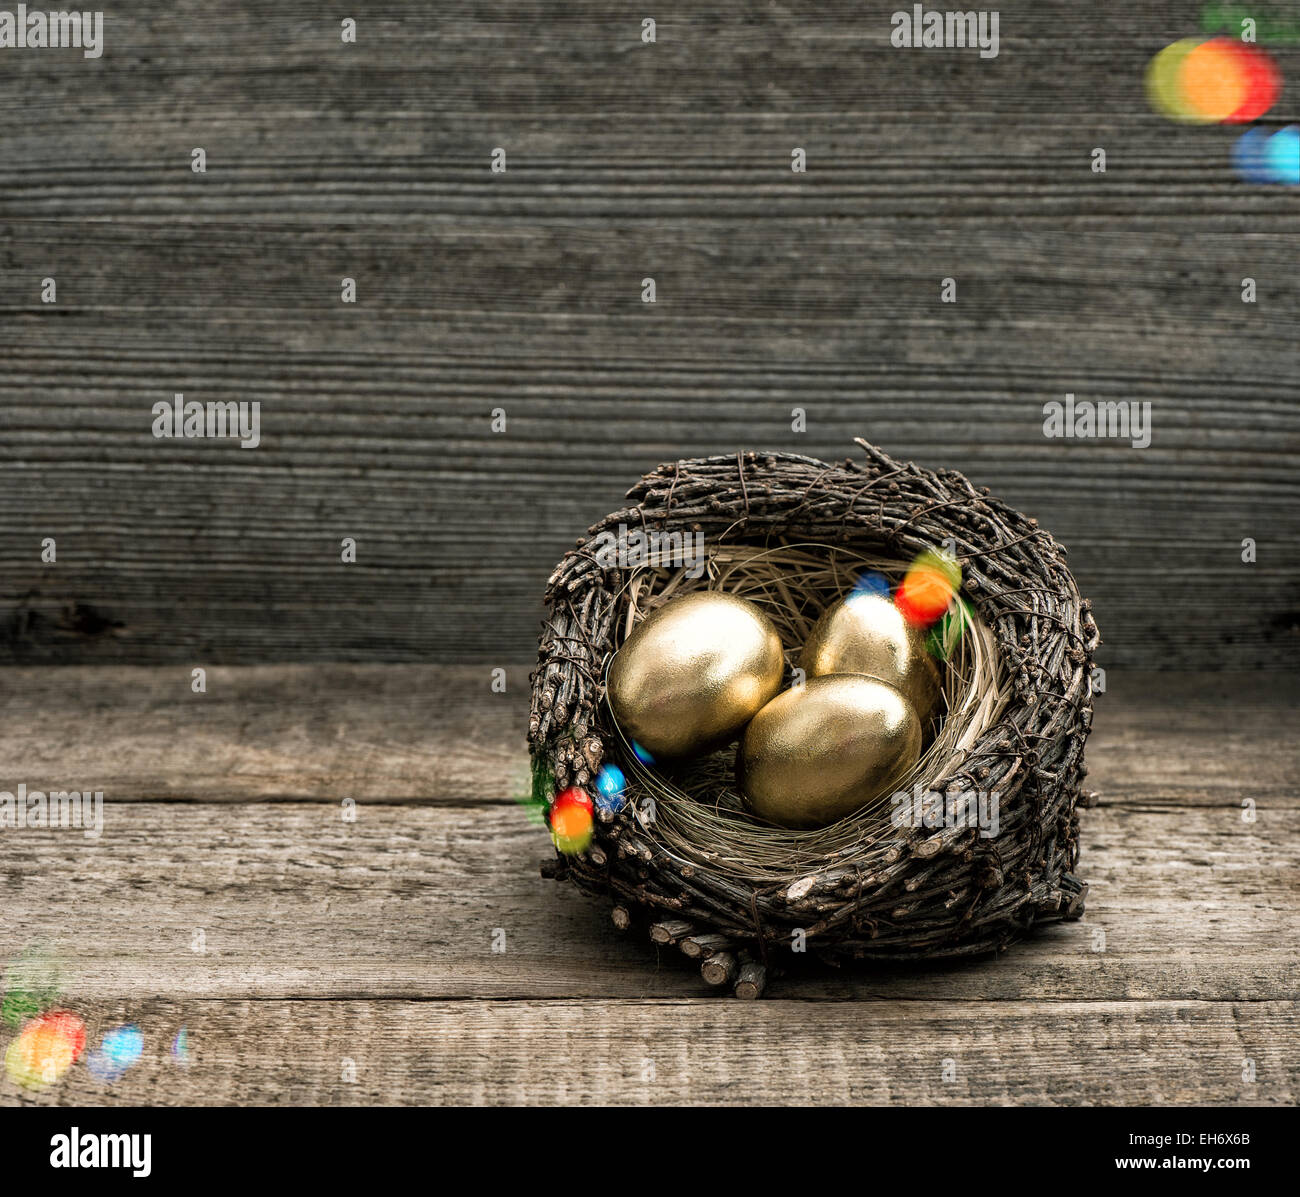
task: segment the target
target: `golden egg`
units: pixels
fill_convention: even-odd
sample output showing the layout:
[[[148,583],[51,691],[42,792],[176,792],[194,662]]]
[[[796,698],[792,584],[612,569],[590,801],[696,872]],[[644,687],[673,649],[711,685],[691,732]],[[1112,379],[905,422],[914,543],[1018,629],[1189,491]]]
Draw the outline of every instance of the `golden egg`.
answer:
[[[922,727],[913,707],[900,691],[880,680],[857,673],[817,677],[778,696],[757,713],[744,732],[737,764],[738,783],[750,810],[759,817],[790,828],[817,828],[841,819],[895,787],[920,758]]]
[[[876,594],[852,595],[829,608],[811,632],[798,663],[809,679],[832,674],[866,674],[898,688],[909,699],[923,724],[929,719],[939,699],[941,688],[939,671],[925,645],[923,631],[909,624],[890,598]]]
[[[638,625],[614,657],[608,673],[608,697],[613,714],[626,736],[650,752],[657,761],[685,758],[725,744],[780,690],[784,668],[782,644],[775,626],[756,604],[722,592],[701,591],[669,601]]]

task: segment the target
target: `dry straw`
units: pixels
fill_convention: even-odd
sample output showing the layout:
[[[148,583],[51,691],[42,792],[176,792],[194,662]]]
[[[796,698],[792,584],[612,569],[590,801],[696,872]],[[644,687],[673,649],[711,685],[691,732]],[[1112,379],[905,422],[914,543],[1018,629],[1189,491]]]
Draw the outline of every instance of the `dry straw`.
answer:
[[[704,533],[708,568],[695,580],[679,564],[608,568],[587,538],[565,557],[551,578],[529,728],[534,767],[546,786],[589,785],[603,760],[615,760],[629,776],[627,808],[598,822],[592,846],[577,858],[556,858],[548,870],[588,891],[615,895],[614,922],[623,928],[643,916],[656,943],[676,943],[699,962],[706,980],[752,998],[761,993],[769,968],[801,949],[830,959],[956,957],[1000,949],[1037,922],[1078,916],[1087,888],[1074,876],[1084,743],[1091,720],[1091,654],[1098,640],[1095,624],[1063,561],[1065,551],[1033,522],[950,471],[936,473],[898,462],[861,440],[867,461],[832,465],[792,454],[750,454],[671,463],[646,476],[628,495],[637,503],[590,528],[590,538],[620,528]],[[724,590],[758,602],[779,627],[790,667],[819,615],[871,570],[895,580],[918,552],[953,546],[963,573],[962,599],[942,628],[945,708],[919,763],[898,789],[997,794],[997,836],[967,824],[894,826],[889,795],[829,827],[799,833],[767,825],[745,813],[734,787],[734,746],[672,774],[638,763],[604,703],[604,676],[613,653],[644,614],[692,588]]]

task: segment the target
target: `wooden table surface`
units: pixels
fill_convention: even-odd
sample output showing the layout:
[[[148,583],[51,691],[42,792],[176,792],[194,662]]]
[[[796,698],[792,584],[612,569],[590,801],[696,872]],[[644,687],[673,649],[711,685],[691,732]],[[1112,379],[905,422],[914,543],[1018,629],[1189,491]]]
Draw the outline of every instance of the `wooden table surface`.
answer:
[[[1084,812],[1081,872],[1091,888],[1083,921],[1049,927],[1001,957],[947,966],[820,970],[775,979],[760,1003],[716,996],[678,953],[614,931],[607,907],[538,875],[550,844],[511,796],[523,788],[527,668],[509,670],[506,693],[493,693],[488,666],[215,667],[198,695],[183,667],[6,668],[0,678],[0,751],[6,788],[104,790],[104,833],[30,828],[0,832],[0,963],[41,951],[63,963],[62,1005],[86,1019],[91,1047],[113,1026],[136,1022],[145,1036],[143,1057],[113,1085],[96,1080],[83,1062],[39,1092],[0,1080],[0,1103],[1168,1103],[1294,1104],[1300,1097],[1300,1020],[1295,967],[1300,876],[1295,709],[1300,683],[1286,675],[1117,673],[1108,678],[1088,756],[1101,804]],[[183,1026],[191,1052],[180,1065],[168,1049]],[[0,1025],[0,1053],[14,1033]]]

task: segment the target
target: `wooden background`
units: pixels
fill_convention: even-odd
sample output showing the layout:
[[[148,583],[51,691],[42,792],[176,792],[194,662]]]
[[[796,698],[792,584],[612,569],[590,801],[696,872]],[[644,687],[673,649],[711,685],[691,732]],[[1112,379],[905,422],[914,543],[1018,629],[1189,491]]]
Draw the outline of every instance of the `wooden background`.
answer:
[[[1199,28],[1195,3],[1002,3],[1000,55],[889,47],[891,3],[688,5],[390,3],[356,7],[358,44],[342,45],[337,18],[306,2],[211,5],[145,0],[108,16],[102,59],[67,51],[4,51],[0,169],[1,659],[19,663],[522,662],[533,660],[543,581],[559,555],[649,467],[675,457],[767,447],[843,457],[862,434],[899,457],[960,469],[1042,520],[1067,546],[1082,590],[1094,598],[1109,668],[1296,668],[1300,655],[1295,548],[1300,526],[1300,191],[1241,184],[1229,169],[1230,130],[1174,126],[1149,111],[1141,78],[1152,53]],[[1070,391],[1080,398],[1151,401],[1152,446],[1044,439],[1041,405]],[[263,445],[153,440],[151,406],[179,391],[188,399],[260,401]],[[1276,48],[1288,85],[1269,122],[1300,119],[1300,52]],[[357,538],[358,564],[340,563],[342,537]],[[942,278],[957,279],[958,303],[939,303]],[[340,303],[342,277],[357,279],[358,303]],[[794,146],[808,151],[808,174],[790,173]],[[657,43],[640,42],[642,16],[657,19]],[[58,304],[39,301],[45,276],[57,279]],[[44,536],[57,539],[57,564],[40,563]],[[1245,536],[1259,541],[1257,564],[1239,560]],[[639,302],[645,276],[657,279],[657,304]],[[1245,276],[1258,280],[1258,304],[1240,301]],[[1089,169],[1094,146],[1107,149],[1107,174]],[[488,170],[495,146],[507,150],[507,173]],[[792,408],[807,410],[808,432],[791,432]],[[505,433],[489,430],[494,407],[508,413]],[[189,169],[201,145],[208,173]]]
[[[1198,29],[1194,3],[1002,3],[1000,56],[889,48],[891,4],[614,5],[352,3],[360,41],[349,47],[316,2],[204,4],[142,0],[108,16],[105,56],[0,50],[0,763],[0,788],[103,789],[104,837],[39,827],[0,838],[0,966],[41,951],[63,962],[62,1003],[86,1020],[92,1049],[114,1025],[138,1023],[145,1054],[115,1086],[95,1080],[84,1061],[40,1091],[0,1080],[0,1102],[1269,1103],[1300,1100],[1295,957],[1300,859],[1295,735],[1300,461],[1300,191],[1242,185],[1229,170],[1229,130],[1177,127],[1150,114],[1140,80],[1151,54]],[[704,994],[696,967],[615,932],[603,907],[537,875],[549,842],[511,798],[523,790],[527,685],[546,574],[571,541],[660,460],[758,447],[843,457],[857,434],[925,465],[959,468],[1036,516],[1062,540],[1101,625],[1109,677],[1088,758],[1103,804],[1081,813],[1085,919],[1052,927],[998,960],[775,977],[757,1005]],[[1151,447],[1044,439],[1041,405],[1065,395],[1152,402]],[[153,440],[151,406],[179,391],[189,399],[261,402],[262,446]],[[1300,53],[1277,48],[1288,86],[1270,121],[1300,119]],[[185,1066],[167,1048],[183,1026],[192,1046]],[[958,280],[958,304],[938,302],[943,278]],[[640,43],[641,17],[657,19],[657,44]],[[339,302],[344,276],[358,280],[358,303]],[[808,174],[790,172],[791,148],[807,150]],[[357,538],[358,563],[339,561],[343,537]]]

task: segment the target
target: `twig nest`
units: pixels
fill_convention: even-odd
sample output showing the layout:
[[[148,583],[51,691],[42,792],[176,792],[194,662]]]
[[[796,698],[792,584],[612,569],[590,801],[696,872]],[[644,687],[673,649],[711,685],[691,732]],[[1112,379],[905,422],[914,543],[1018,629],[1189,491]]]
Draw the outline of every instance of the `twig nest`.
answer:
[[[745,729],[737,764],[738,782],[750,810],[759,817],[788,828],[816,828],[839,820],[886,793],[915,765],[920,753],[923,730],[913,705],[897,688],[862,673],[817,677],[782,694],[761,709]]]
[[[769,975],[814,955],[834,962],[966,957],[999,951],[1040,923],[1080,917],[1087,887],[1075,873],[1097,627],[1055,541],[1031,519],[951,470],[924,470],[860,441],[863,457],[837,465],[790,453],[739,454],[666,463],[631,488],[627,506],[603,518],[559,564],[549,581],[529,727],[535,791],[551,796],[571,785],[617,794],[617,802],[601,803],[587,849],[551,860],[548,870],[589,893],[611,895],[630,918],[709,969],[708,981],[754,997]],[[790,829],[754,816],[736,784],[736,755],[727,747],[666,770],[646,764],[623,732],[636,736],[638,708],[687,709],[698,699],[712,709],[725,684],[714,666],[745,675],[725,720],[697,728],[698,707],[657,747],[666,760],[697,751],[733,733],[777,694],[781,680],[779,637],[796,657],[822,615],[855,591],[860,578],[877,570],[922,622],[942,597],[945,560],[954,563],[954,600],[929,635],[938,657],[942,699],[917,759],[894,790],[917,798],[911,809],[879,795],[826,826]],[[726,592],[760,608],[776,635],[748,614],[747,650],[736,660],[724,654],[721,638],[690,632],[689,644],[661,646],[678,662],[671,693],[637,685],[633,643],[651,637],[656,608],[667,613],[700,592]],[[592,547],[629,527],[703,545],[704,570],[628,558],[615,567]],[[909,637],[896,686],[927,685],[905,662],[915,645]],[[973,807],[994,817],[973,822],[950,817]],[[832,684],[815,666],[804,692]],[[597,780],[606,764],[621,768],[625,781]],[[746,757],[745,783],[756,791],[753,751]],[[909,758],[911,733],[901,728],[899,761]],[[836,763],[827,751],[825,770],[809,772],[814,787]],[[927,551],[937,556],[924,575],[913,566]]]

